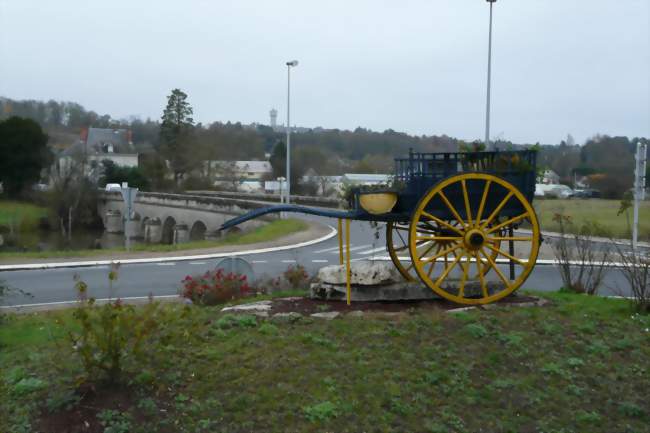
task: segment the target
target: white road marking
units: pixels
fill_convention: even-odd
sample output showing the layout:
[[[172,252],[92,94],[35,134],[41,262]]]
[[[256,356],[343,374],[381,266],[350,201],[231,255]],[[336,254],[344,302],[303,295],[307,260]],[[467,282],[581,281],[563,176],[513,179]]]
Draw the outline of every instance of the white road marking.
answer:
[[[161,263],[156,263],[157,266],[173,266],[177,264],[174,262],[163,262]]]
[[[252,260],[251,263],[266,263],[269,261],[265,260]]]
[[[288,250],[293,250],[323,242],[337,235],[338,231],[334,227],[327,225],[330,230],[328,234],[319,238],[297,244],[251,250],[236,251],[219,253],[188,256],[164,257],[136,259],[124,259],[108,260],[73,262],[47,263],[18,264],[14,265],[0,265],[0,271],[34,270],[60,268],[91,267],[89,266],[111,265],[112,263],[131,264],[153,263],[183,261],[187,261],[235,256],[241,256],[274,252]]]
[[[283,260],[280,262],[285,263],[296,263],[296,260]]]
[[[314,263],[328,263],[328,260],[322,259],[315,259],[311,261]]]
[[[30,307],[50,306],[57,305],[63,305],[67,304],[74,305],[78,303],[78,300],[62,301],[42,303],[24,304],[14,305],[0,306],[0,309],[12,309]],[[135,297],[109,298],[101,298],[94,300],[97,302],[105,302],[112,301],[117,299],[121,299],[122,301],[141,300],[149,299],[149,296],[133,296]],[[153,299],[179,298],[179,295],[154,295]]]
[[[369,250],[361,252],[358,254],[365,255],[372,254],[378,252],[384,252],[386,251],[386,247],[384,246],[383,246]]]
[[[190,265],[204,265],[208,262],[189,262]]]
[[[355,251],[360,249],[364,249],[373,246],[370,244],[366,245],[365,245],[354,247],[349,249],[349,251]],[[338,251],[332,251],[330,254],[338,254]],[[344,252],[345,254],[346,249],[344,246]],[[338,246],[337,249],[338,250]]]
[[[340,248],[337,246],[329,248],[328,248],[315,251],[314,253],[318,254],[322,253],[331,252],[336,250],[336,251]],[[352,244],[351,245],[352,247]]]

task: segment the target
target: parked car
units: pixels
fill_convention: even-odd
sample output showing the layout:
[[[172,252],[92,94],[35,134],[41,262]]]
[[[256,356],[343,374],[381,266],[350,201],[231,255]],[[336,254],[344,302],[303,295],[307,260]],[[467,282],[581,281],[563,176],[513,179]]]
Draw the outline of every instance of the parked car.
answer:
[[[569,198],[573,197],[574,193],[572,189],[566,185],[556,184],[536,184],[535,191],[535,196],[539,197],[554,198]]]
[[[574,196],[574,191],[569,187],[565,185],[553,185],[556,187],[552,189],[551,193],[555,195],[558,198],[567,199],[565,198],[570,198]]]
[[[583,190],[575,190],[575,194],[574,196],[578,198],[601,198],[601,192],[595,189],[585,189]]]

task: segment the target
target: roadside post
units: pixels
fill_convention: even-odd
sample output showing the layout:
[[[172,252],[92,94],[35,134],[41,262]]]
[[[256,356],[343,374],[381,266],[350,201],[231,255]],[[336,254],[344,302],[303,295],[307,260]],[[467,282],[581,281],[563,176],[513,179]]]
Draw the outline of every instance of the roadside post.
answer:
[[[133,216],[133,210],[134,202],[138,192],[138,188],[133,188],[129,187],[127,182],[123,182],[121,188],[121,192],[125,205],[124,220],[124,224],[125,244],[127,251],[130,251],[130,235],[129,231],[130,227],[129,221],[130,222]]]
[[[632,246],[634,252],[637,248],[638,230],[638,224],[639,202],[645,199],[646,174],[647,144],[639,142],[637,142],[637,147],[635,157],[635,170],[634,193],[633,227],[632,240]]]

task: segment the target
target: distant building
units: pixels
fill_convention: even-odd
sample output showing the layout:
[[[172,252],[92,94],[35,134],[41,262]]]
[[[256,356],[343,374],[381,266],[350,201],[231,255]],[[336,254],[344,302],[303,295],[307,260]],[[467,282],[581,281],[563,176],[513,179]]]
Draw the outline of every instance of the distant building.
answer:
[[[82,166],[83,174],[89,176],[96,181],[101,174],[101,161],[109,160],[122,167],[138,167],[138,153],[132,141],[130,130],[122,129],[90,128],[82,130],[80,139],[71,146],[62,151],[55,162],[54,169],[58,175],[64,175],[76,164]]]
[[[263,177],[264,177],[272,172],[272,168],[269,161],[215,161],[209,161],[206,163],[210,164],[211,172],[215,174],[218,179],[223,171],[235,171],[237,175],[248,181],[261,181]]]
[[[278,111],[274,108],[272,109],[271,109],[269,113],[270,115],[270,124],[271,128],[276,129],[277,127],[277,119]]]
[[[358,186],[366,185],[387,184],[390,180],[391,176],[384,174],[355,174],[347,173],[342,176],[341,182],[345,184],[350,185],[360,185]]]
[[[552,170],[550,169],[545,169],[541,177],[541,181],[540,183],[549,185],[550,184],[559,184],[560,179],[559,175]]]

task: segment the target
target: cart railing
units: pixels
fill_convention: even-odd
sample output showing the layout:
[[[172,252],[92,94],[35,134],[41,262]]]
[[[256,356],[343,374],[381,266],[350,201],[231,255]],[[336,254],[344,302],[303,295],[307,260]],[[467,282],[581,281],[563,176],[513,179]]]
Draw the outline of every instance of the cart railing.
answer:
[[[530,172],[535,173],[537,151],[533,150],[524,150],[520,151],[459,152],[439,153],[419,153],[410,151],[408,158],[395,158],[395,180],[407,182],[413,178],[431,178],[437,181],[458,173],[476,171],[497,174],[501,176],[514,175],[520,175]]]

